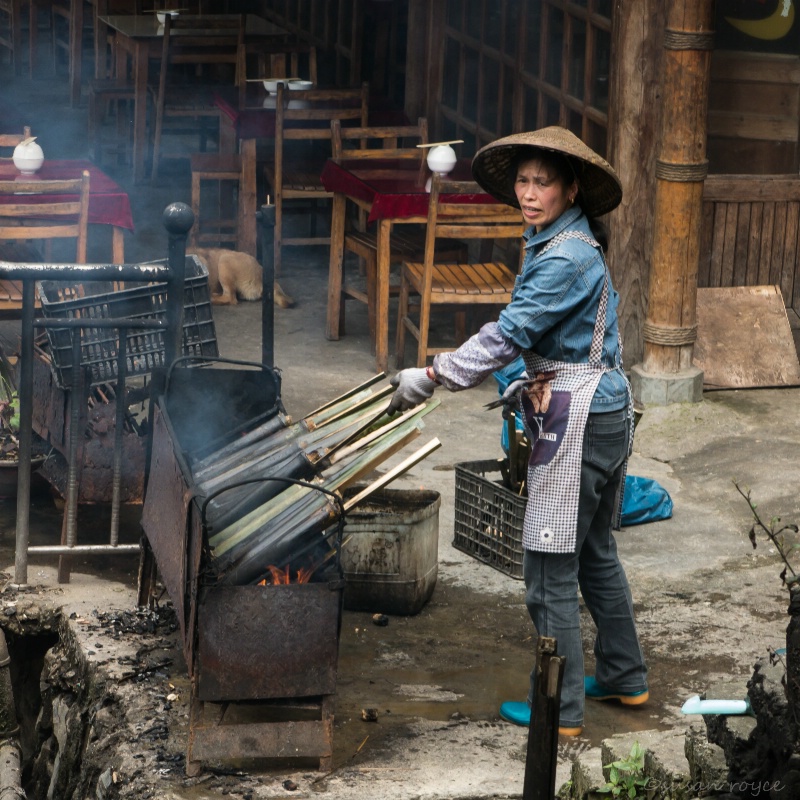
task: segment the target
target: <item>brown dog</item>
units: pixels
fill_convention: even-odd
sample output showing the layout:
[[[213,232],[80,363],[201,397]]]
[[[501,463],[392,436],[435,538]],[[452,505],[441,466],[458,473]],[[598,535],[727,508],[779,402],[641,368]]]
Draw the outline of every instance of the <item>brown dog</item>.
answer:
[[[202,248],[198,247],[186,251],[199,257],[208,270],[212,304],[237,304],[239,298],[246,300],[259,300],[262,296],[262,268],[257,259],[247,253],[221,248]],[[280,307],[287,308],[294,305],[292,298],[285,294],[276,281],[274,287],[274,303]]]

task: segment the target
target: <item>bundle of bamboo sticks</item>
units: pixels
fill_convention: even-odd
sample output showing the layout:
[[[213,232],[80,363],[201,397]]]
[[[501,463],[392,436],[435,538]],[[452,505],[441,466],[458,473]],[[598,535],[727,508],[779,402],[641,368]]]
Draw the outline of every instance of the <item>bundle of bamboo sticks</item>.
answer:
[[[259,584],[270,571],[304,559],[308,563],[328,561],[342,529],[334,524],[367,496],[397,478],[441,445],[435,438],[345,502],[341,492],[363,479],[422,433],[424,417],[439,405],[434,399],[402,414],[387,414],[392,387],[375,388],[386,377],[382,373],[319,408],[295,423],[287,415],[278,415],[208,455],[190,464],[197,494],[202,497],[208,545],[207,581],[235,585]]]

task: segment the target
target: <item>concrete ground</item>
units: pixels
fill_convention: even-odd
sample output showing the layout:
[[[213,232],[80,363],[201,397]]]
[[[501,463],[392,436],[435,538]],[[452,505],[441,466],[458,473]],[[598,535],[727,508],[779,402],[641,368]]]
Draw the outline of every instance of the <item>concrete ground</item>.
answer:
[[[185,778],[182,761],[187,742],[189,687],[177,636],[168,630],[117,637],[96,621],[98,613],[131,611],[135,604],[137,563],[131,558],[78,563],[70,585],[57,585],[52,560],[31,559],[28,593],[12,591],[14,503],[0,503],[0,528],[4,533],[0,566],[7,579],[0,601],[4,615],[38,614],[44,606],[57,607],[90,666],[106,677],[110,694],[128,704],[119,748],[106,756],[122,797],[174,798],[327,796],[339,798],[444,798],[520,797],[522,789],[527,731],[499,720],[497,707],[504,699],[523,699],[534,656],[534,633],[524,606],[522,583],[453,548],[454,464],[500,456],[500,415],[482,407],[498,395],[492,380],[475,390],[453,396],[440,389],[442,406],[428,417],[421,443],[438,436],[443,446],[396,483],[396,488],[425,488],[440,492],[437,586],[430,601],[417,616],[391,616],[387,627],[373,625],[371,612],[344,612],[337,686],[333,770],[323,775],[309,767],[266,770],[248,765],[229,765],[194,779]],[[755,551],[748,540],[753,515],[733,482],[750,489],[762,518],[800,519],[797,388],[708,392],[699,404],[646,409],[637,431],[629,473],[658,480],[675,501],[672,519],[623,529],[617,539],[632,587],[640,633],[650,668],[650,703],[638,709],[589,702],[583,736],[559,741],[558,785],[568,778],[571,761],[615,732],[686,729],[691,720],[679,713],[683,700],[713,684],[730,683],[732,696],[742,697],[754,661],[784,643],[788,594],[781,584],[779,554],[761,538]],[[275,311],[275,360],[282,373],[284,406],[295,419],[374,374],[363,307],[348,308],[348,334],[336,343],[324,338],[327,260],[322,248],[294,253],[279,281],[297,306]],[[40,135],[45,156],[84,157],[85,109],[71,110],[38,82],[20,81],[18,110]],[[188,199],[188,175],[177,172],[154,187],[129,185],[123,168],[112,172],[131,194],[137,231],[125,239],[129,262],[166,256],[166,243],[159,215],[168,201]],[[260,304],[243,303],[236,307],[215,307],[214,316],[221,355],[252,360],[260,358]],[[32,510],[33,543],[57,541],[61,518],[46,496]],[[145,650],[167,656],[142,685],[125,682],[120,664]],[[78,541],[104,536],[102,513],[83,513]],[[592,673],[592,621],[586,612],[583,619],[587,673]],[[156,746],[142,732],[155,719],[168,731]],[[137,509],[126,514],[125,541],[137,541]],[[378,721],[364,722],[361,711],[376,708]]]

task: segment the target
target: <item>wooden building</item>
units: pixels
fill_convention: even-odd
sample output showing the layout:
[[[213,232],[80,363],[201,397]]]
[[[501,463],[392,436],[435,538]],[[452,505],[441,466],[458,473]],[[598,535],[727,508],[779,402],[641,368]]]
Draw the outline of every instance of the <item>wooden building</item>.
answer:
[[[677,344],[675,354],[656,358],[656,371],[679,371],[690,360],[696,286],[779,284],[793,327],[800,326],[800,281],[797,277],[800,221],[800,19],[791,0],[437,0],[261,0],[262,11],[316,43],[338,83],[368,79],[412,118],[427,115],[434,139],[462,138],[464,155],[506,134],[557,123],[569,127],[616,166],[626,191],[623,204],[606,219],[611,232],[610,265],[623,301],[621,311],[627,366],[646,360],[646,331],[655,351]],[[655,291],[658,311],[648,320],[648,299]]]

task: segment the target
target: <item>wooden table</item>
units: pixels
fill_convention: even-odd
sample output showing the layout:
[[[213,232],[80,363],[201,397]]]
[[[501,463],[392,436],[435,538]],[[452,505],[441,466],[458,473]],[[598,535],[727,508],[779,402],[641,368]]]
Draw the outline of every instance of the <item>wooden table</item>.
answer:
[[[149,59],[160,57],[163,32],[154,13],[138,15],[110,15],[98,17],[99,24],[115,33],[116,73],[119,80],[124,82],[130,60],[134,93],[133,176],[135,182],[144,178],[147,134],[147,92]],[[245,45],[248,50],[254,50],[268,43],[285,39],[290,34],[285,29],[256,15],[247,14],[245,21]],[[203,21],[224,19],[239,15],[206,15],[197,17],[199,27],[174,29],[173,35],[198,37],[207,34],[211,37],[219,33],[213,26],[204,26]],[[101,70],[98,64],[96,74]]]
[[[124,230],[134,231],[134,227],[129,198],[122,188],[94,164],[87,160],[76,159],[72,160],[46,160],[35,177],[45,180],[64,180],[79,177],[84,169],[90,172],[89,224],[112,226],[112,263],[124,264]],[[0,317],[4,313],[21,307],[21,282],[0,280]],[[13,180],[21,175],[11,161],[0,160],[0,180]],[[0,217],[4,203],[14,203],[14,196],[0,196]],[[15,260],[7,254],[14,252],[9,243],[5,243],[6,260]],[[47,202],[47,196],[36,197],[36,202]]]
[[[326,336],[329,340],[339,339],[337,332],[341,298],[346,204],[349,200],[368,212],[368,222],[375,222],[377,235],[376,328],[376,366],[379,371],[388,369],[389,303],[389,279],[392,225],[400,223],[423,223],[427,221],[429,195],[425,188],[424,179],[430,174],[426,171],[420,176],[419,162],[399,159],[339,160],[329,159],[320,178],[326,190],[334,193],[332,217]],[[469,159],[460,159],[449,177],[455,180],[472,180]],[[454,202],[479,203],[493,202],[493,198],[485,194],[449,197]]]

